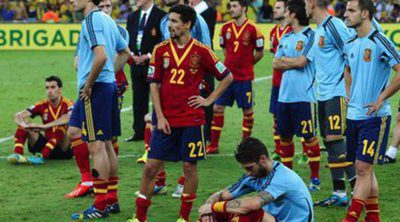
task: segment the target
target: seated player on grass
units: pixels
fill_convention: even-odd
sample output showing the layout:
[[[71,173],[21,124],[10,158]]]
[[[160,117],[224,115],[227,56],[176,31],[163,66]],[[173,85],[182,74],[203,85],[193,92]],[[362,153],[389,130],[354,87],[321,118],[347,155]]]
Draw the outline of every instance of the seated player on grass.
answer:
[[[271,159],[266,147],[260,140],[250,137],[240,143],[235,154],[236,159],[247,172],[235,183],[227,188],[215,193],[209,197],[205,204],[200,207],[199,213],[201,222],[221,221],[231,222],[235,221],[244,222],[271,222],[284,221],[297,222],[314,221],[313,205],[311,196],[302,178],[293,171],[282,164]],[[249,193],[256,192],[252,194]]]
[[[70,148],[70,141],[66,136],[67,124],[56,126],[52,124],[61,118],[69,119],[69,117],[73,108],[73,102],[62,96],[62,82],[60,78],[56,76],[51,76],[45,79],[45,86],[47,97],[47,99],[39,102],[25,110],[15,113],[14,120],[18,126],[15,134],[14,145],[14,153],[7,158],[10,163],[19,164],[25,163],[32,164],[43,164],[43,159],[71,159],[73,155],[72,151]],[[29,152],[37,156],[24,157],[24,145],[27,139]],[[40,115],[43,125],[35,124],[30,122],[30,118],[34,118]],[[44,131],[44,134],[40,133],[40,129]]]

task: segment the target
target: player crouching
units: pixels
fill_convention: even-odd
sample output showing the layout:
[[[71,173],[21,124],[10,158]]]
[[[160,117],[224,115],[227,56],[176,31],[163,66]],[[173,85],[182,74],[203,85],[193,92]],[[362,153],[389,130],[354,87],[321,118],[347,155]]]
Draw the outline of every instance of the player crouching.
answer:
[[[200,222],[223,221],[229,221],[252,222],[256,221],[263,222],[289,221],[294,222],[314,221],[311,195],[303,181],[296,173],[282,164],[271,159],[264,144],[260,140],[249,137],[241,142],[235,154],[236,159],[246,171],[245,175],[239,179],[239,181],[225,189],[213,194],[199,210],[200,218]],[[246,195],[252,192],[258,193],[251,195]]]
[[[45,79],[45,84],[47,99],[39,102],[25,110],[15,114],[14,120],[18,127],[15,134],[14,141],[14,153],[7,158],[8,162],[15,164],[43,164],[45,159],[72,159],[73,153],[70,147],[71,142],[66,135],[67,125],[73,106],[73,102],[62,96],[62,82],[60,78],[56,76],[51,76]],[[24,144],[28,139],[28,151],[36,156],[26,157],[24,155]],[[40,116],[43,124],[35,124],[30,122],[30,119],[35,117]],[[59,124],[62,119],[66,120],[64,124]],[[44,130],[44,135],[39,131]]]

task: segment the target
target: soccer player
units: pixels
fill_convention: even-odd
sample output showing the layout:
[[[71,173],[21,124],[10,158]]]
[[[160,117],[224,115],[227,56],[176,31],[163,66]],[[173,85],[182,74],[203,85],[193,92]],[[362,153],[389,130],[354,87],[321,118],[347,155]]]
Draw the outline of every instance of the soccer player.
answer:
[[[395,163],[396,161],[396,155],[398,151],[400,143],[400,107],[399,109],[396,118],[396,125],[394,129],[393,130],[392,140],[388,150],[386,152],[384,159],[384,163]]]
[[[271,222],[284,221],[297,222],[314,221],[314,217],[311,196],[301,177],[281,163],[272,160],[269,156],[267,149],[263,143],[257,139],[250,137],[243,140],[238,147],[235,156],[236,159],[246,171],[246,174],[241,177],[237,182],[222,190],[212,195],[200,208],[199,213],[201,218],[201,222],[225,221],[256,222]],[[258,192],[255,194],[250,194],[253,192]]]
[[[66,199],[80,197],[86,195],[93,188],[93,184],[90,177],[87,176],[87,172],[90,176],[90,167],[89,154],[88,150],[87,145],[82,145],[79,129],[69,130],[71,138],[80,138],[72,145],[79,146],[77,149],[73,149],[75,158],[82,177],[81,181],[78,184],[71,192],[65,195]],[[115,76],[118,89],[118,102],[119,110],[122,108],[122,104],[125,91],[128,86],[128,81],[127,81],[125,73],[123,69],[116,72]],[[110,0],[102,0],[97,8],[101,9],[105,14],[111,15],[112,9],[112,4]],[[126,42],[129,42],[129,34],[125,29],[118,25],[118,28],[122,36]],[[114,152],[118,155],[119,150],[118,137],[113,136],[112,141]],[[77,68],[79,57],[78,58],[79,46],[79,42],[74,56],[75,66]]]
[[[40,133],[37,124],[31,123],[29,118],[35,118],[36,116],[40,116],[44,125],[49,125],[65,115],[68,119],[73,109],[73,102],[62,96],[62,82],[60,78],[56,76],[51,76],[45,79],[45,90],[46,88],[47,99],[39,102],[25,110],[15,113],[14,120],[18,126],[14,138],[14,153],[7,158],[10,163],[18,163],[41,164],[43,163],[43,159],[70,159],[73,155],[71,149],[71,142],[66,136],[67,124],[56,126],[43,127],[42,129],[45,131],[44,135]],[[29,152],[35,155],[39,153],[40,157],[24,157],[24,144],[28,139],[28,148]]]
[[[274,20],[278,20],[278,24],[273,27],[270,33],[270,49],[271,53],[275,54],[278,48],[279,43],[282,37],[286,34],[292,31],[290,24],[286,21],[285,16],[285,4],[286,0],[279,0],[275,2],[274,11]],[[276,126],[276,121],[278,102],[279,90],[280,84],[281,86],[282,74],[283,74],[282,70],[274,69],[273,70],[272,85],[271,92],[269,112],[273,114],[274,122],[273,132],[274,136],[275,150],[271,157],[273,159],[279,159],[278,154],[279,156],[283,153],[280,148],[280,137],[277,131]]]
[[[83,13],[85,17],[82,23],[82,30],[80,34],[78,57],[78,81],[79,97],[74,108],[71,118],[70,125],[77,129],[81,129],[83,141],[88,142],[89,151],[93,161],[92,172],[95,199],[94,204],[85,211],[73,214],[71,219],[93,219],[106,217],[110,213],[119,212],[119,208],[117,196],[118,170],[118,161],[111,142],[112,137],[120,135],[120,128],[119,111],[117,93],[117,87],[115,83],[115,71],[120,71],[130,56],[130,51],[117,26],[110,16],[100,11],[97,7],[101,1],[99,0],[88,1],[78,0],[71,0],[72,4],[75,11]]]
[[[309,17],[312,17],[317,24],[315,31],[315,40],[308,57],[312,57],[314,65],[315,63],[318,100],[318,117],[321,137],[328,153],[328,166],[329,166],[333,183],[333,193],[326,199],[317,203],[318,206],[328,206],[332,205],[339,206],[347,206],[348,202],[345,183],[345,172],[352,189],[356,180],[354,167],[352,163],[346,161],[346,146],[344,138],[345,122],[345,99],[346,93],[344,79],[345,59],[343,55],[343,51],[344,43],[350,38],[348,29],[342,20],[328,14],[327,8],[329,3],[327,0],[306,0],[306,10]],[[306,59],[303,56],[298,59]]]
[[[294,154],[294,150],[293,136],[303,137],[305,141],[302,152],[307,154],[311,173],[309,187],[312,192],[320,189],[319,173],[320,155],[320,150],[317,137],[315,135],[314,110],[316,100],[314,83],[315,73],[314,65],[308,56],[314,41],[314,31],[308,26],[309,22],[305,8],[305,4],[303,0],[292,0],[287,3],[286,18],[293,28],[293,31],[282,38],[277,51],[273,60],[273,68],[284,71],[278,99],[279,102],[277,120],[277,128],[280,135],[280,143],[282,151],[282,158],[288,160],[283,163],[288,167],[292,169],[292,159]]]
[[[228,69],[219,61],[214,53],[206,46],[191,37],[190,32],[196,21],[196,12],[190,6],[178,4],[171,8],[169,14],[169,28],[171,38],[157,45],[153,51],[148,73],[148,77],[151,82],[150,86],[153,102],[157,125],[153,132],[151,146],[142,176],[140,192],[136,200],[136,214],[134,218],[128,221],[137,221],[144,222],[147,218],[147,211],[151,204],[150,199],[152,195],[155,177],[163,161],[183,161],[183,169],[185,176],[184,190],[181,199],[181,205],[178,221],[189,221],[190,211],[195,200],[198,182],[197,173],[197,162],[205,158],[204,141],[202,130],[205,119],[202,107],[211,105],[214,101],[229,85],[232,81],[232,77]],[[201,98],[199,86],[204,76],[211,73],[221,81],[217,88],[206,98]]]
[[[212,125],[211,142],[207,147],[207,154],[215,154],[219,152],[218,148],[220,136],[224,123],[224,111],[226,106],[232,106],[235,101],[243,113],[242,138],[246,138],[250,136],[254,124],[253,101],[254,92],[253,91],[252,81],[254,80],[254,65],[263,58],[264,48],[264,37],[254,23],[247,19],[246,14],[249,2],[246,0],[231,0],[229,3],[229,10],[233,20],[224,24],[221,29],[220,37],[220,45],[224,52],[226,65],[232,72],[234,79],[233,84],[224,92],[222,96],[217,99],[214,106],[214,111]]]
[[[346,132],[347,142],[347,157],[349,161],[355,162],[357,179],[353,193],[353,197],[344,222],[354,222],[358,220],[365,207],[365,221],[379,221],[378,188],[378,182],[373,167],[374,163],[382,164],[387,144],[391,115],[391,110],[388,98],[398,91],[400,87],[400,55],[396,50],[394,45],[385,35],[374,28],[371,22],[374,12],[374,3],[370,0],[352,0],[347,3],[345,15],[346,25],[356,29],[357,34],[345,43],[344,52],[347,60],[346,85],[348,92],[347,128]],[[390,84],[391,67],[396,71],[396,75]]]

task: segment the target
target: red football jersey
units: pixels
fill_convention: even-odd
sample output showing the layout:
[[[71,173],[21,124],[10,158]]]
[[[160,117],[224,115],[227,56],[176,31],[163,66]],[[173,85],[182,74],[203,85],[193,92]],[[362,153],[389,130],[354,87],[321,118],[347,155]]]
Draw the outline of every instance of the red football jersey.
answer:
[[[154,49],[150,62],[148,74],[148,80],[152,82],[156,82],[161,84],[160,91],[161,106],[163,113],[171,127],[185,127],[201,125],[205,123],[205,118],[203,108],[195,109],[188,105],[189,97],[200,95],[200,86],[205,75],[212,74],[219,80],[221,80],[230,73],[227,68],[221,63],[213,52],[206,46],[194,39],[192,39],[180,50],[175,42],[170,39],[157,45]]]
[[[226,55],[224,63],[229,69],[232,73],[234,80],[243,81],[254,80],[254,50],[264,50],[264,37],[262,34],[253,22],[247,19],[240,27],[236,25],[235,21],[231,21],[224,24],[221,29],[220,38],[220,46],[226,50],[225,56]]]
[[[275,54],[279,45],[279,43],[282,37],[286,34],[292,31],[292,27],[288,24],[283,28],[278,24],[271,30],[270,35],[270,51],[274,54]],[[283,71],[275,69],[273,69],[273,75],[272,84],[273,86],[277,86],[279,87],[281,83]]]
[[[121,70],[115,73],[116,82],[118,87],[118,96],[123,96],[125,92],[129,86],[128,79],[127,81],[126,75],[123,68]]]
[[[40,116],[42,119],[43,124],[46,124],[52,122],[73,109],[73,102],[66,98],[62,97],[60,103],[58,107],[52,107],[49,101],[47,100],[43,100],[33,105],[27,109],[31,114],[31,118],[33,118],[36,116]],[[46,130],[45,135],[47,137],[56,129],[53,127]]]

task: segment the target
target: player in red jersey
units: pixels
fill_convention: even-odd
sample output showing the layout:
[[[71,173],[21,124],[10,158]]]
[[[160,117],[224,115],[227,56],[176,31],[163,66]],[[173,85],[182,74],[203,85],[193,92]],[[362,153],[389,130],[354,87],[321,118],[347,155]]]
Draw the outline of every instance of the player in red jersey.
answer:
[[[233,84],[216,100],[214,107],[214,111],[211,132],[211,142],[207,148],[207,154],[211,154],[218,153],[218,145],[220,136],[224,123],[224,114],[225,106],[232,106],[235,100],[239,108],[243,109],[243,115],[242,138],[250,137],[254,122],[253,105],[253,91],[252,82],[254,79],[254,65],[263,57],[264,45],[264,37],[255,24],[246,18],[246,13],[248,5],[247,0],[231,0],[229,4],[229,9],[233,20],[224,24],[220,34],[220,45],[223,49],[225,57],[225,64],[232,72],[234,80]]]
[[[14,141],[14,154],[8,157],[8,161],[11,163],[19,163],[42,164],[44,159],[69,159],[73,156],[70,147],[71,142],[66,136],[67,124],[43,128],[45,132],[43,136],[37,129],[33,129],[36,124],[31,123],[29,118],[33,118],[37,116],[41,117],[43,124],[49,125],[55,122],[64,115],[69,116],[73,108],[73,102],[62,96],[62,83],[61,79],[55,76],[51,76],[45,79],[45,83],[47,99],[39,102],[25,110],[15,114],[14,120],[18,127],[15,134]],[[24,157],[24,145],[27,139],[28,143],[29,152],[35,155],[40,155],[35,157]]]
[[[275,54],[280,41],[283,36],[293,30],[292,28],[285,18],[285,0],[279,0],[275,2],[274,11],[274,19],[278,21],[278,24],[273,27],[270,33],[270,49],[271,53]],[[274,122],[273,132],[274,136],[275,148],[275,152],[271,156],[271,158],[276,159],[280,159],[284,162],[287,160],[279,157],[286,151],[281,150],[280,141],[280,137],[276,129],[276,119],[278,103],[279,88],[281,83],[283,71],[275,69],[273,69],[272,86],[271,90],[270,105],[269,111],[273,114]]]
[[[202,126],[205,122],[205,116],[202,107],[211,105],[231,83],[233,78],[229,71],[209,48],[191,37],[190,31],[196,21],[196,12],[191,7],[184,5],[176,5],[170,9],[169,20],[169,27],[171,38],[157,45],[152,54],[152,58],[150,62],[148,75],[153,102],[157,126],[152,133],[151,146],[142,176],[140,192],[136,200],[136,216],[128,221],[137,221],[144,222],[147,218],[147,211],[150,206],[155,177],[163,161],[183,161],[183,170],[186,177],[181,202],[179,217],[178,221],[189,221],[189,216],[196,194],[198,182],[197,173],[197,161],[205,159],[204,140]],[[200,96],[200,85],[204,76],[211,73],[222,82],[206,99]]]

